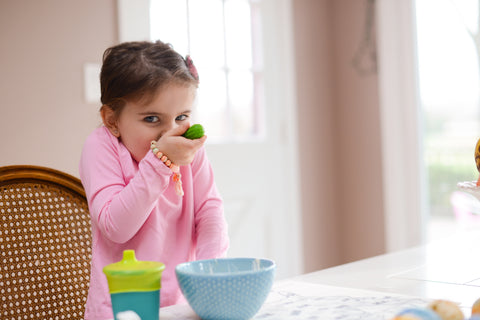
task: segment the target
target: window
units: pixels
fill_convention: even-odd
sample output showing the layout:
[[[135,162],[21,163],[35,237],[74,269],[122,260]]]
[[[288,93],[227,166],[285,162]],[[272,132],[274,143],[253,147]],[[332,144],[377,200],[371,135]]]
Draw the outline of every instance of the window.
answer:
[[[241,141],[258,139],[264,135],[263,112],[263,84],[261,41],[260,37],[261,31],[259,8],[260,1],[236,0],[205,0],[201,1],[189,0],[150,0],[150,28],[151,39],[170,42],[177,51],[184,55],[190,54],[200,75],[200,87],[198,91],[198,103],[194,121],[202,123],[208,130],[209,139],[216,141]]]
[[[461,213],[472,214],[476,209],[468,195],[459,193],[456,187],[457,182],[476,180],[478,176],[473,155],[476,142],[480,135],[479,74],[479,56],[472,36],[478,32],[478,0],[416,0],[420,98],[424,120],[423,132],[424,164],[427,171],[427,184],[429,196],[430,221],[444,227],[430,228],[430,232],[442,234],[455,232],[456,224],[451,222],[459,221]],[[430,238],[435,238],[436,234],[429,234]]]

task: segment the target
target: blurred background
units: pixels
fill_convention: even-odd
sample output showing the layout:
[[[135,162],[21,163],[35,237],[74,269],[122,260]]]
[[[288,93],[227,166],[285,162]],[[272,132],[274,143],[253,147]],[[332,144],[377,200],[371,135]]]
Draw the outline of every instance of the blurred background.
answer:
[[[83,143],[90,132],[101,124],[98,75],[104,49],[123,41],[159,39],[171,43],[182,55],[190,54],[199,70],[201,82],[195,121],[204,124],[208,136],[207,149],[224,201],[232,244],[229,256],[262,256],[277,260],[279,278],[308,272],[420,244],[476,227],[478,204],[467,195],[457,191],[456,182],[478,179],[473,153],[479,130],[478,68],[478,0],[191,0],[163,1],[94,0],[76,1],[52,0],[1,0],[0,5],[1,75],[0,83],[0,165],[27,164],[47,166],[78,176],[78,164]]]

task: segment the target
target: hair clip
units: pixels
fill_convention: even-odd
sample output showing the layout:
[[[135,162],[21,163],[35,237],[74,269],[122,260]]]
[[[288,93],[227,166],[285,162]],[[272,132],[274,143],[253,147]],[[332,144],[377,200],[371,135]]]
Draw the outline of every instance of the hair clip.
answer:
[[[190,55],[187,55],[185,60],[189,71],[194,78],[198,81],[199,81],[199,76],[196,68]]]

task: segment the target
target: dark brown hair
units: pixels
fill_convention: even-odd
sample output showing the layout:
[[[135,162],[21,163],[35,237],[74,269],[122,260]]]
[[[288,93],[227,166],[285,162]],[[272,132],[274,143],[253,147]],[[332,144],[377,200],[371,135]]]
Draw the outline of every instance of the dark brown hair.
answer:
[[[172,83],[198,87],[198,80],[190,72],[187,66],[185,59],[173,49],[171,45],[159,41],[153,42],[144,41],[142,42],[126,42],[109,48],[104,52],[103,59],[103,63],[100,75],[101,93],[101,103],[110,107],[118,114],[124,106],[126,101],[145,101],[145,103],[152,99],[160,87]]]

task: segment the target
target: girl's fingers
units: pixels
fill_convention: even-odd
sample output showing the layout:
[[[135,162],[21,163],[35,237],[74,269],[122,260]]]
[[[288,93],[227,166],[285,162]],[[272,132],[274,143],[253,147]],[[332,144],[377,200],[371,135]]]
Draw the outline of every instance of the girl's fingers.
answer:
[[[207,140],[207,136],[205,135],[200,138],[193,140],[193,141],[197,143],[200,148],[206,141]]]
[[[168,131],[166,134],[170,136],[180,136],[185,133],[188,128],[190,127],[190,123],[188,122],[184,122],[178,126]]]

